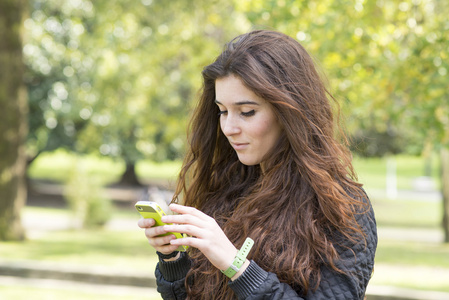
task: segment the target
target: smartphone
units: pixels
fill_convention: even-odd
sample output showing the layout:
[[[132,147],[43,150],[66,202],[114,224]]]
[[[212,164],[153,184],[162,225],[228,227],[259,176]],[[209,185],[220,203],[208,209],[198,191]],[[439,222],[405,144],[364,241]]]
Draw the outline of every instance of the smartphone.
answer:
[[[165,223],[161,221],[161,217],[166,215],[166,214],[158,204],[158,203],[150,201],[138,201],[135,205],[136,208],[143,218],[151,218],[155,220],[155,225],[153,226],[161,226],[166,224],[168,225],[172,225],[172,223]],[[181,238],[184,236],[180,233],[170,232],[162,235],[160,236],[173,235],[177,238]],[[187,247],[188,246],[179,246],[177,250],[178,251],[186,251]]]

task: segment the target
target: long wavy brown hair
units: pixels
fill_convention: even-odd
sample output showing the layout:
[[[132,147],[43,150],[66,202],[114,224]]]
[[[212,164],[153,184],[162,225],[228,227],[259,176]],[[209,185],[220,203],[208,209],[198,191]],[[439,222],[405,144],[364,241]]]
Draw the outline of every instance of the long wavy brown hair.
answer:
[[[205,67],[202,73],[204,79],[198,103],[191,120],[189,138],[190,146],[181,171],[174,200],[196,208],[215,218],[229,239],[239,249],[247,236],[256,241],[249,257],[265,270],[276,274],[281,281],[290,285],[301,294],[305,295],[309,290],[317,287],[321,278],[320,267],[324,262],[337,272],[342,272],[335,264],[339,257],[334,243],[336,234],[345,236],[348,241],[359,242],[365,238],[355,219],[356,207],[363,207],[363,191],[358,183],[351,162],[352,157],[347,149],[347,141],[334,116],[335,99],[329,93],[315,67],[313,60],[302,46],[295,40],[279,32],[260,30],[244,34],[233,39],[213,63]],[[219,110],[215,102],[215,80],[232,74],[241,79],[247,88],[270,103],[283,129],[277,145],[265,158],[263,171],[258,165],[246,166],[239,162],[237,155],[220,129],[219,122]],[[189,299],[234,299],[235,295],[227,285],[228,280],[198,249],[190,249],[189,254],[193,262],[192,267],[187,276],[186,283]]]

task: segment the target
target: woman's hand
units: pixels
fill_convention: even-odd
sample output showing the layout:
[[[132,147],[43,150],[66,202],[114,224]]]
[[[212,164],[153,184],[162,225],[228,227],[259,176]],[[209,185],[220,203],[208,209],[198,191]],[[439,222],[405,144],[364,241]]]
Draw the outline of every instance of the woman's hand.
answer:
[[[180,215],[169,215],[161,217],[164,223],[172,223],[175,225],[168,225],[160,226],[163,233],[170,232],[186,233],[189,237],[177,239],[167,239],[166,241],[170,242],[173,248],[169,249],[175,249],[181,245],[185,245],[199,249],[215,267],[222,270],[226,270],[232,263],[238,251],[226,236],[222,230],[213,218],[192,207],[184,206],[176,204],[171,204],[170,209]],[[154,235],[157,233],[160,234],[159,229],[156,233],[150,232]]]
[[[164,254],[169,254],[175,251],[179,246],[171,245],[170,242],[172,240],[177,238],[173,235],[159,237],[158,236],[166,233],[164,226],[160,226],[152,227],[155,223],[155,219],[145,219],[143,218],[138,221],[138,227],[145,229],[145,234],[151,246],[155,248],[156,250]]]

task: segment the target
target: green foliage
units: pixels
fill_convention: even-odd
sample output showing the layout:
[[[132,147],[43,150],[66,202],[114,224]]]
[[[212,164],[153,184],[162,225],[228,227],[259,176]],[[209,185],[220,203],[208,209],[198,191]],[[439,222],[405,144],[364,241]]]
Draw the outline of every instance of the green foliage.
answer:
[[[112,207],[111,200],[105,197],[100,181],[96,178],[88,175],[88,174],[81,163],[75,159],[73,168],[64,190],[64,195],[75,218],[78,228],[94,228],[104,226],[111,217]]]
[[[93,16],[92,7],[86,2],[32,1],[30,18],[25,21],[25,39],[24,54],[27,71],[25,79],[28,87],[29,101],[29,133],[27,141],[29,156],[33,157],[44,151],[50,151],[60,147],[73,148],[80,132],[86,124],[85,115],[87,114],[88,104],[95,101],[95,95],[92,89],[93,70],[94,61],[87,49],[83,48],[83,42],[82,37],[85,32],[84,23]]]
[[[449,119],[447,114],[449,101],[446,89],[447,85],[448,56],[449,24],[446,17],[449,13],[449,2],[436,0],[422,1],[342,1],[330,0],[322,1],[312,0],[308,1],[280,0],[267,1],[251,0],[239,2],[237,9],[247,17],[251,23],[264,27],[274,28],[295,37],[317,58],[330,80],[331,91],[342,103],[342,110],[347,119],[347,124],[351,133],[358,130],[358,135],[370,139],[370,133],[385,137],[394,132],[400,137],[411,137],[405,140],[414,143],[415,147],[398,149],[396,144],[386,145],[388,139],[381,142],[393,151],[388,152],[404,151],[418,152],[428,143],[435,145],[449,145]],[[372,154],[383,155],[383,151]]]
[[[63,146],[79,152],[93,152],[122,159],[129,164],[148,158],[158,161],[181,158],[185,144],[185,135],[190,111],[201,82],[200,72],[219,52],[223,44],[235,35],[256,28],[269,28],[285,32],[300,41],[313,56],[329,78],[329,89],[339,102],[350,134],[354,137],[353,149],[368,157],[401,152],[417,154],[431,146],[449,145],[449,102],[447,90],[449,23],[446,17],[449,13],[449,2],[440,0],[404,1],[271,0],[225,1],[165,1],[159,0],[79,1],[33,0],[30,17],[25,23],[26,32],[25,59],[28,69],[27,82],[30,98],[30,130],[28,148],[31,155]]]
[[[35,154],[62,146],[81,152],[95,152],[124,159],[128,163],[134,163],[143,158],[161,160],[178,158],[183,153],[188,114],[195,94],[200,85],[200,71],[216,54],[224,41],[234,35],[233,22],[227,17],[233,12],[232,4],[225,1],[197,1],[193,3],[182,1],[84,1],[70,2],[34,0],[32,4],[33,10],[30,18],[26,21],[27,41],[24,50],[29,71],[27,79],[30,95],[30,133],[28,141],[30,154]],[[206,13],[207,9],[217,12],[212,14]]]
[[[410,144],[402,134],[390,129],[384,132],[378,132],[374,127],[363,130],[359,129],[352,134],[350,147],[352,152],[364,157],[381,157],[387,155],[393,155],[401,153],[406,146]]]
[[[55,135],[48,135],[45,126],[33,140],[46,145],[33,145],[37,153],[59,143],[84,152],[97,151],[103,154],[123,158],[129,165],[147,156],[157,160],[172,159],[182,155],[184,136],[190,102],[199,84],[198,78],[199,70],[217,54],[222,43],[237,32],[246,31],[253,25],[277,29],[297,38],[321,63],[329,77],[331,91],[342,104],[342,112],[347,118],[347,125],[356,142],[353,148],[368,156],[377,156],[405,151],[413,154],[432,147],[446,147],[449,143],[449,127],[447,85],[448,54],[447,49],[449,23],[446,18],[449,12],[448,1],[355,1],[262,1],[252,0],[230,4],[219,1],[206,5],[201,0],[190,6],[181,1],[171,1],[169,5],[160,1],[145,1],[131,5],[124,1],[77,2],[77,9],[85,10],[86,15],[73,13],[81,22],[75,31],[79,33],[79,41],[68,45],[80,45],[80,53],[86,53],[79,65],[87,64],[86,79],[72,90],[89,92],[73,99],[86,100],[82,107],[73,110],[61,100],[70,95],[63,80],[50,78],[52,89],[41,95],[45,98],[36,117],[47,116],[46,127],[64,124],[64,130],[54,131]],[[37,2],[36,12],[32,14],[34,33],[50,31],[58,27],[51,15],[61,9],[67,14],[65,20],[72,18],[72,10],[58,1]],[[58,59],[58,47],[50,47],[51,34],[34,40],[35,48],[43,47]],[[55,110],[69,114],[75,111],[81,118],[82,122],[59,122]],[[62,136],[57,132],[76,133],[76,139],[60,140],[48,138]],[[45,66],[46,55],[29,60],[37,63],[37,67]],[[67,77],[71,74],[72,66],[68,65],[61,71]],[[26,45],[23,53],[39,53]],[[38,127],[31,126],[31,136]],[[206,13],[218,8],[218,13]],[[45,68],[36,73],[46,73]],[[175,11],[178,18],[171,18]],[[411,146],[401,147],[408,142]]]

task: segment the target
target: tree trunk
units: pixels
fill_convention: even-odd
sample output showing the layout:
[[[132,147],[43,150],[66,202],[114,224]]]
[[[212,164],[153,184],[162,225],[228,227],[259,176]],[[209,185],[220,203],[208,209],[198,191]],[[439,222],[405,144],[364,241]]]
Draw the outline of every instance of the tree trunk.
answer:
[[[133,163],[127,162],[125,171],[122,176],[118,184],[120,185],[133,186],[140,186],[142,185],[139,180],[135,171],[135,163]]]
[[[445,148],[442,148],[440,153],[441,161],[441,181],[443,201],[443,220],[444,240],[445,243],[449,243],[449,149]]]
[[[23,0],[1,0],[0,5],[0,240],[23,240],[25,235],[20,218],[20,212],[26,201],[25,171],[26,159],[24,146],[27,130],[26,114],[27,110],[27,100],[26,91],[23,81],[23,75],[24,67],[22,57],[22,40],[21,33],[23,21],[23,16],[27,2]]]

